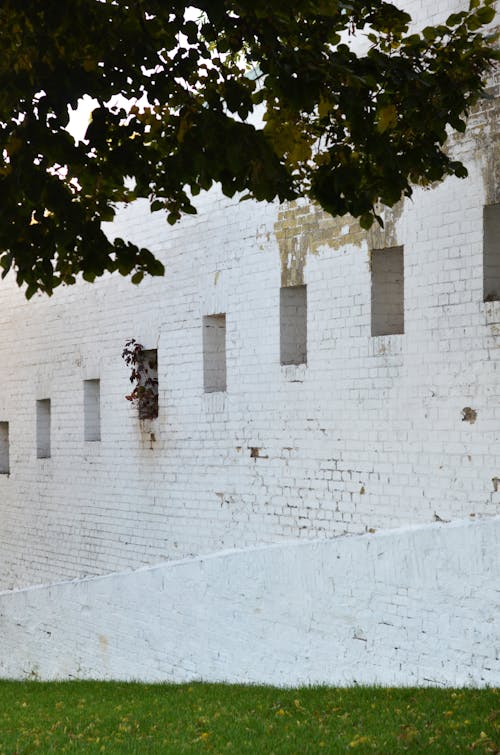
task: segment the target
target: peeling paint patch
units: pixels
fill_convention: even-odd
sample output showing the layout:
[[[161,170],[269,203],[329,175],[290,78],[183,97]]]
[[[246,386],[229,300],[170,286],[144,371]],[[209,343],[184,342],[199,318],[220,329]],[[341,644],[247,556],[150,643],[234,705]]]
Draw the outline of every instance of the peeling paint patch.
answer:
[[[262,449],[258,447],[251,447],[249,448],[250,452],[250,457],[254,459],[266,459],[270,458],[266,455],[266,456],[261,455],[261,453],[260,453]]]
[[[362,247],[365,242],[369,249],[379,249],[398,245],[397,224],[403,211],[404,201],[400,200],[393,208],[379,207],[377,211],[383,219],[384,229],[375,223],[367,233],[360,226],[358,220],[349,215],[334,218],[314,204],[295,201],[283,204],[280,209],[275,226],[275,233],[280,252],[281,268],[281,286],[295,286],[304,284],[304,271],[308,254],[318,254],[322,247],[334,250],[340,250],[348,246]]]
[[[500,84],[500,75],[497,74],[496,80],[493,80],[492,85],[486,89],[487,97],[481,99],[475,108],[469,122],[469,129],[475,126],[475,153],[480,155],[482,163],[485,200],[485,204],[495,204],[500,202],[500,143],[499,134],[500,112],[500,99],[498,95]],[[481,124],[480,129],[476,128],[478,119]],[[496,29],[497,33],[500,27]]]
[[[466,421],[473,425],[476,422],[477,416],[477,411],[470,407],[464,407],[462,410],[462,421]]]
[[[283,204],[279,212],[278,218],[275,224],[275,234],[279,245],[281,265],[281,286],[304,285],[304,268],[306,264],[308,254],[317,254],[322,246],[332,249],[340,249],[351,243],[360,247],[366,235],[354,218],[347,216],[334,218],[325,212],[317,205],[295,201]]]
[[[391,208],[382,206],[376,208],[377,212],[382,218],[384,224],[383,228],[375,221],[367,233],[368,246],[369,250],[378,250],[398,246],[402,243],[398,237],[398,222],[403,212],[404,206],[404,198]]]
[[[367,638],[366,634],[363,629],[357,627],[354,631],[353,635],[353,639],[365,642],[367,642]]]
[[[500,112],[500,74],[489,77],[489,84],[485,89],[485,94],[471,110],[465,133],[461,134],[457,132],[452,133],[447,144],[447,152],[453,150],[458,158],[463,160],[466,165],[471,163],[471,155],[463,153],[472,147],[475,158],[480,162],[484,189],[485,205],[500,203],[500,143],[499,134]],[[490,30],[492,34],[498,34],[500,28],[498,25]]]

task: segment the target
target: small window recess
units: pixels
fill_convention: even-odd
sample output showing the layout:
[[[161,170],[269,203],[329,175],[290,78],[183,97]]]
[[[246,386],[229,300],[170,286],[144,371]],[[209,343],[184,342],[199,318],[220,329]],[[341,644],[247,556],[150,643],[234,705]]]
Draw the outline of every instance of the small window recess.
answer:
[[[483,297],[485,302],[500,301],[500,203],[488,205],[483,208]]]
[[[298,365],[307,364],[307,289],[306,285],[281,287],[280,292],[280,365]]]
[[[371,255],[371,336],[380,336],[404,333],[404,250],[402,245],[378,250],[372,250]]]
[[[9,423],[5,421],[0,421],[0,474],[5,475],[10,475],[9,454]]]
[[[226,316],[223,312],[222,314],[203,316],[203,355],[204,377],[204,389],[205,393],[222,392],[226,391],[227,387],[226,344]]]
[[[157,349],[142,349],[140,356],[140,379],[137,387],[139,395],[138,408],[139,419],[156,419],[158,416],[158,356]]]
[[[36,400],[36,430],[37,452],[37,458],[41,459],[50,458],[51,454],[51,403],[50,399]]]
[[[101,424],[100,401],[100,379],[89,379],[84,381],[83,385],[84,393],[84,440],[87,442],[95,442],[101,440]]]
[[[158,418],[158,354],[156,349],[144,349],[143,345],[130,338],[126,343],[122,353],[122,357],[127,365],[131,369],[130,382],[134,385],[132,392],[124,397],[137,408],[139,420],[152,420]]]

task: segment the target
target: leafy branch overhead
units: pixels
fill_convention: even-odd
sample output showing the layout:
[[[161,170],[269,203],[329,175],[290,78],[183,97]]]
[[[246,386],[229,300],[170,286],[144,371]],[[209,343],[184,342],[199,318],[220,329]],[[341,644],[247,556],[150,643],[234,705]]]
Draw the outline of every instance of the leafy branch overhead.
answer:
[[[450,127],[462,132],[467,114],[481,93],[488,70],[497,56],[483,27],[494,19],[493,0],[471,0],[470,8],[419,34],[409,33],[410,16],[383,0],[210,0],[164,3],[159,0],[75,0],[67,5],[51,0],[4,1],[0,3],[0,136],[3,156],[0,165],[0,261],[4,274],[12,267],[29,297],[38,289],[49,293],[62,282],[73,283],[79,271],[90,282],[107,270],[116,270],[138,282],[145,273],[161,274],[164,266],[148,251],[119,239],[107,240],[100,222],[113,219],[117,204],[148,197],[152,211],[164,210],[170,223],[195,210],[192,197],[218,183],[229,197],[237,193],[267,201],[308,196],[333,215],[353,214],[366,227],[373,221],[376,202],[392,205],[415,184],[425,185],[450,175],[465,176],[465,168],[442,150]],[[97,101],[84,140],[76,143],[67,130],[69,112],[85,94]],[[356,54],[350,41],[367,36],[365,52]],[[117,104],[116,95],[142,105],[126,108]],[[263,117],[250,117],[258,106]]]

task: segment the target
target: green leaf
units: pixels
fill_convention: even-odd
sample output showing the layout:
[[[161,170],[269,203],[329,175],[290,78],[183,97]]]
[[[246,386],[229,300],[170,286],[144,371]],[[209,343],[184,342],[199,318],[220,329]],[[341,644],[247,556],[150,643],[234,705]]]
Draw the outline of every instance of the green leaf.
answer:
[[[459,163],[454,163],[454,175],[460,178],[465,178],[468,176],[468,172],[466,167],[463,164]]]
[[[494,18],[496,14],[494,8],[490,6],[491,7],[482,7],[477,10],[476,15],[480,22],[485,25],[490,23]]]
[[[394,105],[383,106],[378,112],[377,117],[377,129],[381,134],[391,128],[395,127],[397,123],[397,111]]]
[[[374,220],[374,216],[371,214],[366,213],[360,216],[359,220],[360,227],[366,230],[370,229],[372,225]]]
[[[429,27],[425,27],[422,31],[422,35],[427,42],[434,40],[436,35],[436,31],[434,27],[427,26]]]

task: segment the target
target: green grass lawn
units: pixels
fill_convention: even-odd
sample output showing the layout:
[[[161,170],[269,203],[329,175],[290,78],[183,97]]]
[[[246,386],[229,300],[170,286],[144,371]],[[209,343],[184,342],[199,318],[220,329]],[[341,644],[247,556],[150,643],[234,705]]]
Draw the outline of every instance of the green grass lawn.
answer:
[[[382,753],[417,752],[499,753],[497,735],[500,718],[498,690],[392,689],[359,687],[343,689],[322,687],[287,690],[265,687],[205,684],[167,685],[85,682],[52,683],[22,682],[0,682],[0,754],[85,752],[92,753],[312,753],[373,752]]]

